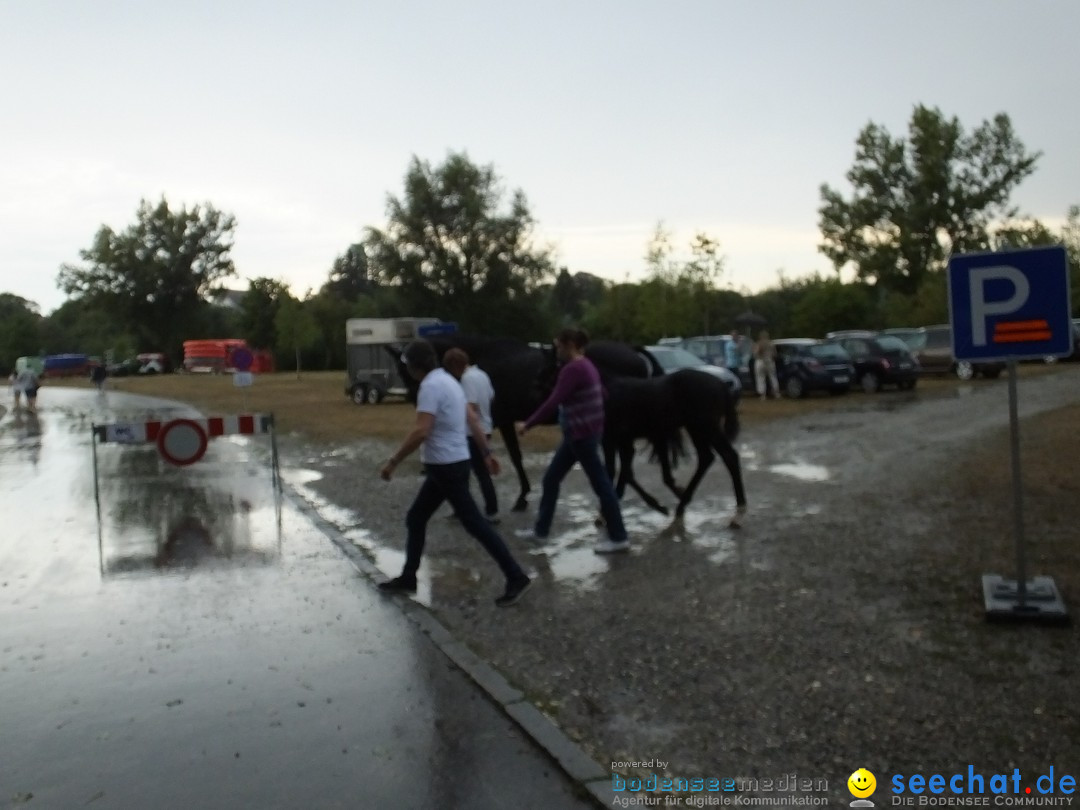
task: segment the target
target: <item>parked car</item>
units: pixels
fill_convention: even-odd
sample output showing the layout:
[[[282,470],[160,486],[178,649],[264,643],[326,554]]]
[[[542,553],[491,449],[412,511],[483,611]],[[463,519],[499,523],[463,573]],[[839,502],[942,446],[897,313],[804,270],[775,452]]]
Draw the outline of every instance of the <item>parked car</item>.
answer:
[[[711,335],[709,336],[698,336],[686,338],[682,341],[681,347],[689,351],[708,363],[719,366],[726,366],[725,355],[727,344],[731,342],[731,335]]]
[[[830,333],[838,336],[827,341],[841,346],[850,356],[855,369],[856,380],[866,393],[878,392],[884,385],[894,385],[903,390],[915,389],[918,377],[918,362],[904,341],[894,335],[865,331],[848,331],[843,333]]]
[[[839,344],[807,338],[785,338],[772,341],[777,353],[776,368],[780,388],[788,397],[799,398],[813,391],[827,391],[833,394],[847,393],[856,377],[855,369],[850,356]]]
[[[137,373],[141,364],[134,358],[129,358],[122,361],[106,365],[107,374],[114,377],[129,376]]]
[[[1080,318],[1076,318],[1072,320],[1073,334],[1073,349],[1071,354],[1063,357],[1048,357],[1044,358],[1044,362],[1051,363],[1060,361],[1065,362],[1080,362]]]
[[[951,328],[947,323],[915,329],[905,341],[918,359],[920,374],[953,374],[961,380],[971,380],[978,374],[993,380],[1007,367],[1003,361],[957,361],[953,354]]]
[[[741,397],[742,385],[739,376],[724,367],[709,364],[684,348],[668,345],[652,345],[644,347],[656,360],[665,373],[669,373],[686,368],[692,368],[717,377],[724,381],[737,398]]]

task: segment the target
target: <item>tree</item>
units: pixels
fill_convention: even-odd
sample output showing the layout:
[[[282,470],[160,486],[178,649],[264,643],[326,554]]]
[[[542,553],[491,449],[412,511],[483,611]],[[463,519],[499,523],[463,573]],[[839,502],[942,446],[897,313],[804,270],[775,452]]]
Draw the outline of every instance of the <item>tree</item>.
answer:
[[[205,295],[221,280],[236,273],[229,254],[235,222],[233,217],[218,211],[209,204],[173,212],[164,197],[155,207],[144,200],[140,203],[135,224],[120,234],[103,225],[95,236],[92,246],[79,254],[87,266],[62,265],[58,278],[58,285],[67,295],[84,298],[110,312],[118,324],[137,338],[144,350],[156,349],[177,356],[190,322],[206,307]]]
[[[0,372],[6,377],[14,368],[16,359],[21,356],[36,355],[41,346],[39,330],[42,320],[37,304],[12,293],[0,293]]]
[[[327,281],[320,291],[337,296],[348,301],[356,301],[363,295],[371,293],[377,285],[370,272],[368,259],[362,244],[353,244],[346,249],[345,253],[335,259]]]
[[[519,190],[512,193],[508,209],[501,209],[502,193],[493,167],[477,167],[463,154],[452,154],[436,169],[414,157],[406,174],[403,198],[388,197],[388,226],[383,230],[369,228],[364,242],[374,278],[399,289],[402,302],[416,315],[437,315],[445,320],[456,320],[466,331],[488,331],[521,336],[530,334],[541,325],[534,293],[539,283],[553,273],[549,251],[533,247],[531,237],[533,223],[524,194]]]
[[[311,311],[302,303],[291,296],[287,296],[280,301],[275,320],[279,347],[292,349],[295,354],[297,379],[300,379],[301,359],[302,350],[309,348],[318,341],[320,334]]]
[[[857,137],[855,163],[846,175],[855,193],[849,200],[825,184],[821,188],[820,226],[824,243],[818,248],[831,260],[838,271],[851,264],[858,278],[907,294],[915,292],[925,274],[942,270],[950,253],[988,249],[991,224],[1017,215],[1009,203],[1010,193],[1033,171],[1040,153],[1029,153],[1015,135],[1008,115],[999,114],[967,136],[956,118],[946,119],[940,111],[919,105],[913,111],[907,139],[893,139],[883,127],[870,123]]]
[[[241,306],[241,316],[240,320],[243,337],[253,346],[261,348],[269,348],[275,345],[277,334],[276,318],[282,302],[290,297],[287,285],[281,281],[263,277],[250,280],[249,292],[244,296]]]

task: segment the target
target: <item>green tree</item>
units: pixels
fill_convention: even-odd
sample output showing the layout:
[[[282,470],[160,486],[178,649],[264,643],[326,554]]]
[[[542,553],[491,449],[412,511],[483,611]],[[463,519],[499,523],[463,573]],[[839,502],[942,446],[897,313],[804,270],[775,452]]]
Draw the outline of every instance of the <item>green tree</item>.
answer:
[[[353,244],[346,249],[345,253],[335,259],[327,281],[320,291],[351,301],[356,301],[363,295],[372,293],[377,284],[371,274],[368,259],[362,244]]]
[[[801,298],[792,306],[787,328],[794,336],[822,337],[830,330],[858,328],[865,328],[872,318],[873,297],[864,283],[846,284],[835,278],[824,279],[816,275],[803,289]]]
[[[541,324],[535,293],[537,286],[554,272],[549,251],[532,246],[533,221],[524,194],[519,190],[512,193],[508,209],[501,208],[502,194],[494,168],[476,166],[463,154],[451,154],[441,166],[435,167],[414,157],[405,176],[405,190],[402,198],[388,197],[389,222],[385,229],[369,228],[364,242],[373,275],[380,283],[396,286],[402,303],[415,315],[433,315],[458,322],[463,330],[496,332],[509,335],[531,336]]]
[[[1034,169],[1040,153],[1029,153],[1014,133],[1009,117],[1001,113],[967,135],[956,118],[947,119],[939,110],[918,105],[912,114],[907,139],[894,138],[882,127],[871,122],[857,137],[855,163],[846,175],[854,191],[850,200],[826,184],[821,187],[820,227],[823,239],[820,249],[838,270],[851,265],[859,278],[908,294],[915,292],[925,274],[943,269],[950,253],[987,249],[992,224],[1016,216],[1009,202],[1010,194]]]
[[[275,346],[277,335],[276,320],[281,303],[291,297],[287,285],[281,281],[263,277],[250,280],[249,291],[244,297],[241,307],[240,323],[244,338],[250,345],[261,348],[269,348]]]
[[[63,264],[58,276],[58,285],[70,296],[87,299],[112,314],[118,325],[135,336],[144,350],[160,350],[178,358],[181,343],[190,324],[206,306],[205,297],[221,279],[236,274],[230,255],[235,219],[208,204],[172,211],[164,197],[156,206],[144,200],[140,203],[135,224],[119,234],[106,225],[100,228],[90,248],[79,253],[86,266]]]
[[[291,296],[287,296],[280,300],[275,319],[277,331],[277,345],[282,349],[291,349],[295,355],[297,379],[300,379],[301,363],[301,352],[313,346],[321,336],[312,313],[304,302],[300,302]]]
[[[16,358],[23,356],[36,355],[41,347],[39,330],[42,320],[39,309],[36,303],[11,293],[0,293],[0,372],[6,376],[14,369]]]

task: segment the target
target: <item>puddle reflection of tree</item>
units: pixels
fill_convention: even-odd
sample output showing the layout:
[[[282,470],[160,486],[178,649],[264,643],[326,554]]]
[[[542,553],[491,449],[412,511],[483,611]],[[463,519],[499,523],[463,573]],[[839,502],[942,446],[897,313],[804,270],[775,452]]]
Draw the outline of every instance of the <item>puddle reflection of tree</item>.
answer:
[[[163,461],[153,446],[122,446],[104,460],[99,475],[104,525],[101,532],[103,572],[111,573],[146,569],[194,566],[205,560],[241,558],[258,562],[275,558],[275,553],[254,549],[251,520],[252,504],[260,499],[252,489],[252,481],[229,468],[237,465],[216,465],[176,467]]]

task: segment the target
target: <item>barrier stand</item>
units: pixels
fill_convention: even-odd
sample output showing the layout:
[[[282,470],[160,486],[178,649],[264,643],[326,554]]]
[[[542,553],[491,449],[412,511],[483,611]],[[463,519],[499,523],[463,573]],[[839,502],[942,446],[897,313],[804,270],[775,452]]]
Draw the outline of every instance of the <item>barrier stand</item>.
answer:
[[[173,465],[182,467],[194,464],[204,457],[211,439],[221,436],[269,434],[271,446],[271,483],[273,491],[279,555],[281,550],[282,512],[283,491],[273,414],[242,414],[199,418],[178,418],[166,421],[158,420],[90,425],[99,554],[99,570],[104,576],[105,568],[98,455],[97,444],[112,443],[134,445],[155,443],[161,458]]]

